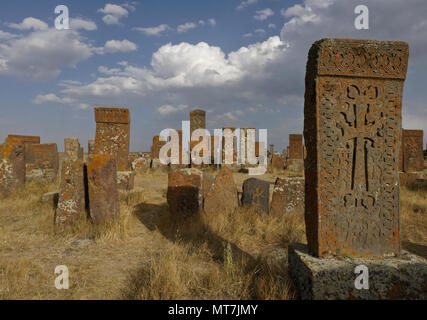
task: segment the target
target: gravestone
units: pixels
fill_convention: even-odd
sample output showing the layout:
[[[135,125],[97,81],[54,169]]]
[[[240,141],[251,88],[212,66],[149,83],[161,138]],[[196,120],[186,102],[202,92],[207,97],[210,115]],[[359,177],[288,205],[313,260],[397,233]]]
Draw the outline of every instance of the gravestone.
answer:
[[[80,159],[65,159],[62,164],[60,178],[59,197],[55,217],[55,223],[67,225],[75,222],[86,215],[85,190],[84,162]]]
[[[204,210],[206,214],[213,215],[220,213],[218,212],[232,213],[236,211],[238,207],[238,197],[237,188],[234,181],[231,169],[223,166],[215,178],[214,183],[213,183],[204,200]]]
[[[25,185],[25,165],[24,146],[20,144],[9,144],[5,143],[5,144],[0,145],[0,194],[6,195],[15,190],[21,188]]]
[[[160,135],[157,135],[153,137],[153,143],[151,149],[151,158],[154,159],[159,159],[160,149],[167,143],[164,141],[160,141],[159,136]]]
[[[128,160],[130,137],[130,114],[128,109],[124,108],[115,108],[95,107],[96,133],[94,154],[112,155],[116,158],[118,171],[129,171],[129,166]]]
[[[68,159],[72,160],[76,160],[79,159],[80,145],[78,138],[65,138],[64,141],[64,150],[67,155]]]
[[[89,157],[93,156],[95,148],[95,140],[88,140],[88,157]]]
[[[262,211],[268,214],[269,212],[269,190],[270,184],[266,181],[260,179],[254,178],[250,178],[243,181],[242,205],[245,206],[251,207],[258,211]]]
[[[202,171],[192,168],[182,169],[169,173],[168,178],[167,200],[170,212],[174,215],[177,215],[183,217],[187,217],[199,213],[202,208],[203,202],[203,176]]]
[[[403,172],[414,172],[423,171],[424,167],[423,144],[423,130],[402,130],[402,143],[401,147],[403,151]]]
[[[26,179],[31,180],[37,178],[45,179],[48,181],[53,182],[57,178],[59,166],[59,156],[57,147],[56,143],[49,143],[47,144],[25,144]]]
[[[277,178],[274,186],[272,199],[270,211],[271,215],[280,216],[297,213],[304,214],[304,195],[305,181],[304,177],[286,177],[284,178]]]
[[[302,134],[289,134],[289,158],[292,159],[303,159],[303,138]]]
[[[381,299],[426,298],[425,285],[427,281],[427,262],[416,261],[415,256],[400,250],[400,222],[398,164],[401,124],[402,93],[408,62],[408,44],[403,42],[380,41],[348,39],[324,39],[314,43],[308,55],[304,114],[304,138],[308,149],[305,164],[305,213],[307,245],[289,245],[289,258],[290,274],[303,299]],[[355,286],[355,268],[359,265],[368,266],[369,274],[375,274],[369,280],[369,290],[358,290]]]
[[[190,111],[190,140],[193,133],[196,129],[206,129],[206,112],[203,110],[198,109]]]
[[[281,170],[284,168],[284,162],[281,156],[277,154],[274,154],[272,157],[271,165],[274,169]]]
[[[99,224],[113,220],[119,217],[120,213],[120,209],[119,196],[117,182],[117,168],[115,156],[107,155],[95,154],[90,161],[88,166],[87,173],[89,197],[89,210],[91,219],[95,224]]]

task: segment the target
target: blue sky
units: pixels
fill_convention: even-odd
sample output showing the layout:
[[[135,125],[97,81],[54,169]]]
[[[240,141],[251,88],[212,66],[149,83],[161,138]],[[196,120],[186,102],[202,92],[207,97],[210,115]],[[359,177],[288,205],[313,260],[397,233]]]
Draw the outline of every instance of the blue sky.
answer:
[[[344,37],[408,41],[411,49],[409,70],[404,92],[403,128],[427,130],[427,118],[425,80],[427,69],[427,2],[423,0],[378,0],[374,1],[336,0],[301,0],[297,1],[263,0],[97,1],[44,1],[2,0],[0,8],[0,140],[13,133],[39,135],[43,142],[56,142],[62,151],[64,137],[78,137],[86,150],[87,140],[93,138],[95,130],[93,106],[111,106],[128,107],[131,112],[131,151],[148,151],[153,136],[168,127],[180,129],[181,120],[188,120],[189,111],[196,108],[207,110],[207,124],[210,129],[228,126],[265,128],[269,130],[268,139],[279,150],[288,145],[288,133],[302,133],[305,65],[308,50],[314,41],[326,37]],[[71,30],[58,30],[54,29],[55,7],[61,4],[68,6],[71,23]],[[360,3],[369,7],[370,30],[355,30],[354,25],[354,9]]]

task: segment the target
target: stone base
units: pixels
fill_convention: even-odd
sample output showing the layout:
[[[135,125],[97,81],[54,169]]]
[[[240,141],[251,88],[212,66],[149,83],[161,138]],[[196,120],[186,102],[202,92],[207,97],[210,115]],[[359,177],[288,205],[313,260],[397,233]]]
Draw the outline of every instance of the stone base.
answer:
[[[427,299],[427,261],[403,250],[401,256],[374,259],[362,258],[317,258],[310,255],[307,246],[302,244],[289,244],[288,255],[290,275],[303,300],[329,300],[362,299],[373,300],[386,299],[396,299],[423,300]],[[355,280],[359,274],[354,273],[357,265],[364,265],[368,268],[369,276],[369,289],[355,289]]]
[[[134,181],[135,173],[132,171],[118,171],[117,174],[117,186],[119,190],[128,191],[132,190],[134,187]]]

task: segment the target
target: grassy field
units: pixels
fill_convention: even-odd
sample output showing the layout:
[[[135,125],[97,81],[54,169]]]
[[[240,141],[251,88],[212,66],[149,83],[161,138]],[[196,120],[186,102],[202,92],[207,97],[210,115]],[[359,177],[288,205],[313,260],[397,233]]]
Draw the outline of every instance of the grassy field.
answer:
[[[24,189],[6,198],[0,199],[0,299],[296,299],[296,294],[288,276],[287,265],[287,244],[291,242],[305,242],[305,227],[302,213],[283,217],[260,215],[250,210],[241,209],[233,215],[218,214],[210,217],[202,215],[183,220],[169,214],[166,201],[167,173],[144,173],[136,176],[135,188],[132,192],[121,194],[121,220],[97,230],[89,222],[81,221],[71,230],[55,229],[53,225],[53,206],[40,201],[43,193],[57,190],[56,184],[46,185],[35,182],[29,183]],[[403,248],[427,259],[427,190],[415,185],[401,188],[401,235]],[[70,286],[69,290],[58,290],[54,287],[55,275],[54,270],[57,265],[65,265],[69,268]],[[235,173],[234,177],[239,190],[247,174]],[[268,173],[260,178],[273,183],[277,174]]]

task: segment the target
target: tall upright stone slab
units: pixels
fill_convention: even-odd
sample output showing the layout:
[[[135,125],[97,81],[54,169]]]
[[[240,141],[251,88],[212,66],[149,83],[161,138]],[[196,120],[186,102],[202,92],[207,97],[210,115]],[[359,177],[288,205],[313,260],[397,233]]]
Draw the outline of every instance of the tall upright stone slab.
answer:
[[[206,112],[203,110],[198,109],[190,111],[190,139],[193,132],[197,129],[206,129]]]
[[[406,76],[408,57],[408,44],[400,42],[334,39],[325,39],[314,43],[309,53],[306,77],[304,136],[307,145],[306,172],[306,207],[305,212],[308,244],[311,252],[317,256],[324,256],[330,254],[372,255],[379,256],[400,253],[399,228],[399,195],[398,172],[399,141],[401,134],[401,111],[403,83]]]
[[[289,134],[289,158],[292,159],[303,159],[303,135],[301,134]]]
[[[423,171],[424,167],[423,144],[423,130],[402,130],[402,143],[401,148],[403,152],[402,165],[403,163],[403,172],[412,172]]]
[[[85,186],[84,165],[82,159],[65,159],[62,164],[60,178],[59,197],[55,217],[55,224],[63,224],[67,225],[76,221],[80,218],[86,216],[85,191]]]
[[[95,146],[94,154],[98,154],[111,155],[115,157],[117,162],[117,171],[128,171],[129,169],[128,157],[129,153],[130,135],[130,114],[128,109],[124,108],[114,108],[96,107],[95,111],[96,129]]]
[[[5,144],[0,145],[0,194],[7,194],[15,190],[24,186],[25,182],[25,167],[24,146],[19,144]]]
[[[300,244],[289,246],[289,262],[290,274],[303,299],[426,299],[427,261],[400,250],[400,219],[398,165],[401,125],[402,92],[408,64],[408,44],[403,42],[379,41],[352,39],[324,39],[313,43],[308,56],[306,79],[304,133],[307,150],[305,165],[305,216],[308,247]],[[362,265],[369,269],[369,290],[357,290],[355,283],[355,268]]]
[[[153,137],[153,141],[151,149],[151,159],[159,159],[160,149],[167,143],[164,141],[160,141],[160,139],[159,135],[157,135]]]
[[[95,147],[95,140],[88,140],[88,157],[92,157],[94,153]]]
[[[65,138],[64,141],[64,151],[66,154],[68,159],[74,160],[79,159],[80,145],[78,138]]]
[[[99,224],[107,222],[119,217],[120,213],[120,209],[119,196],[117,182],[117,173],[116,158],[110,155],[95,154],[90,160],[87,171],[89,202],[89,211],[91,219],[95,224]]]

